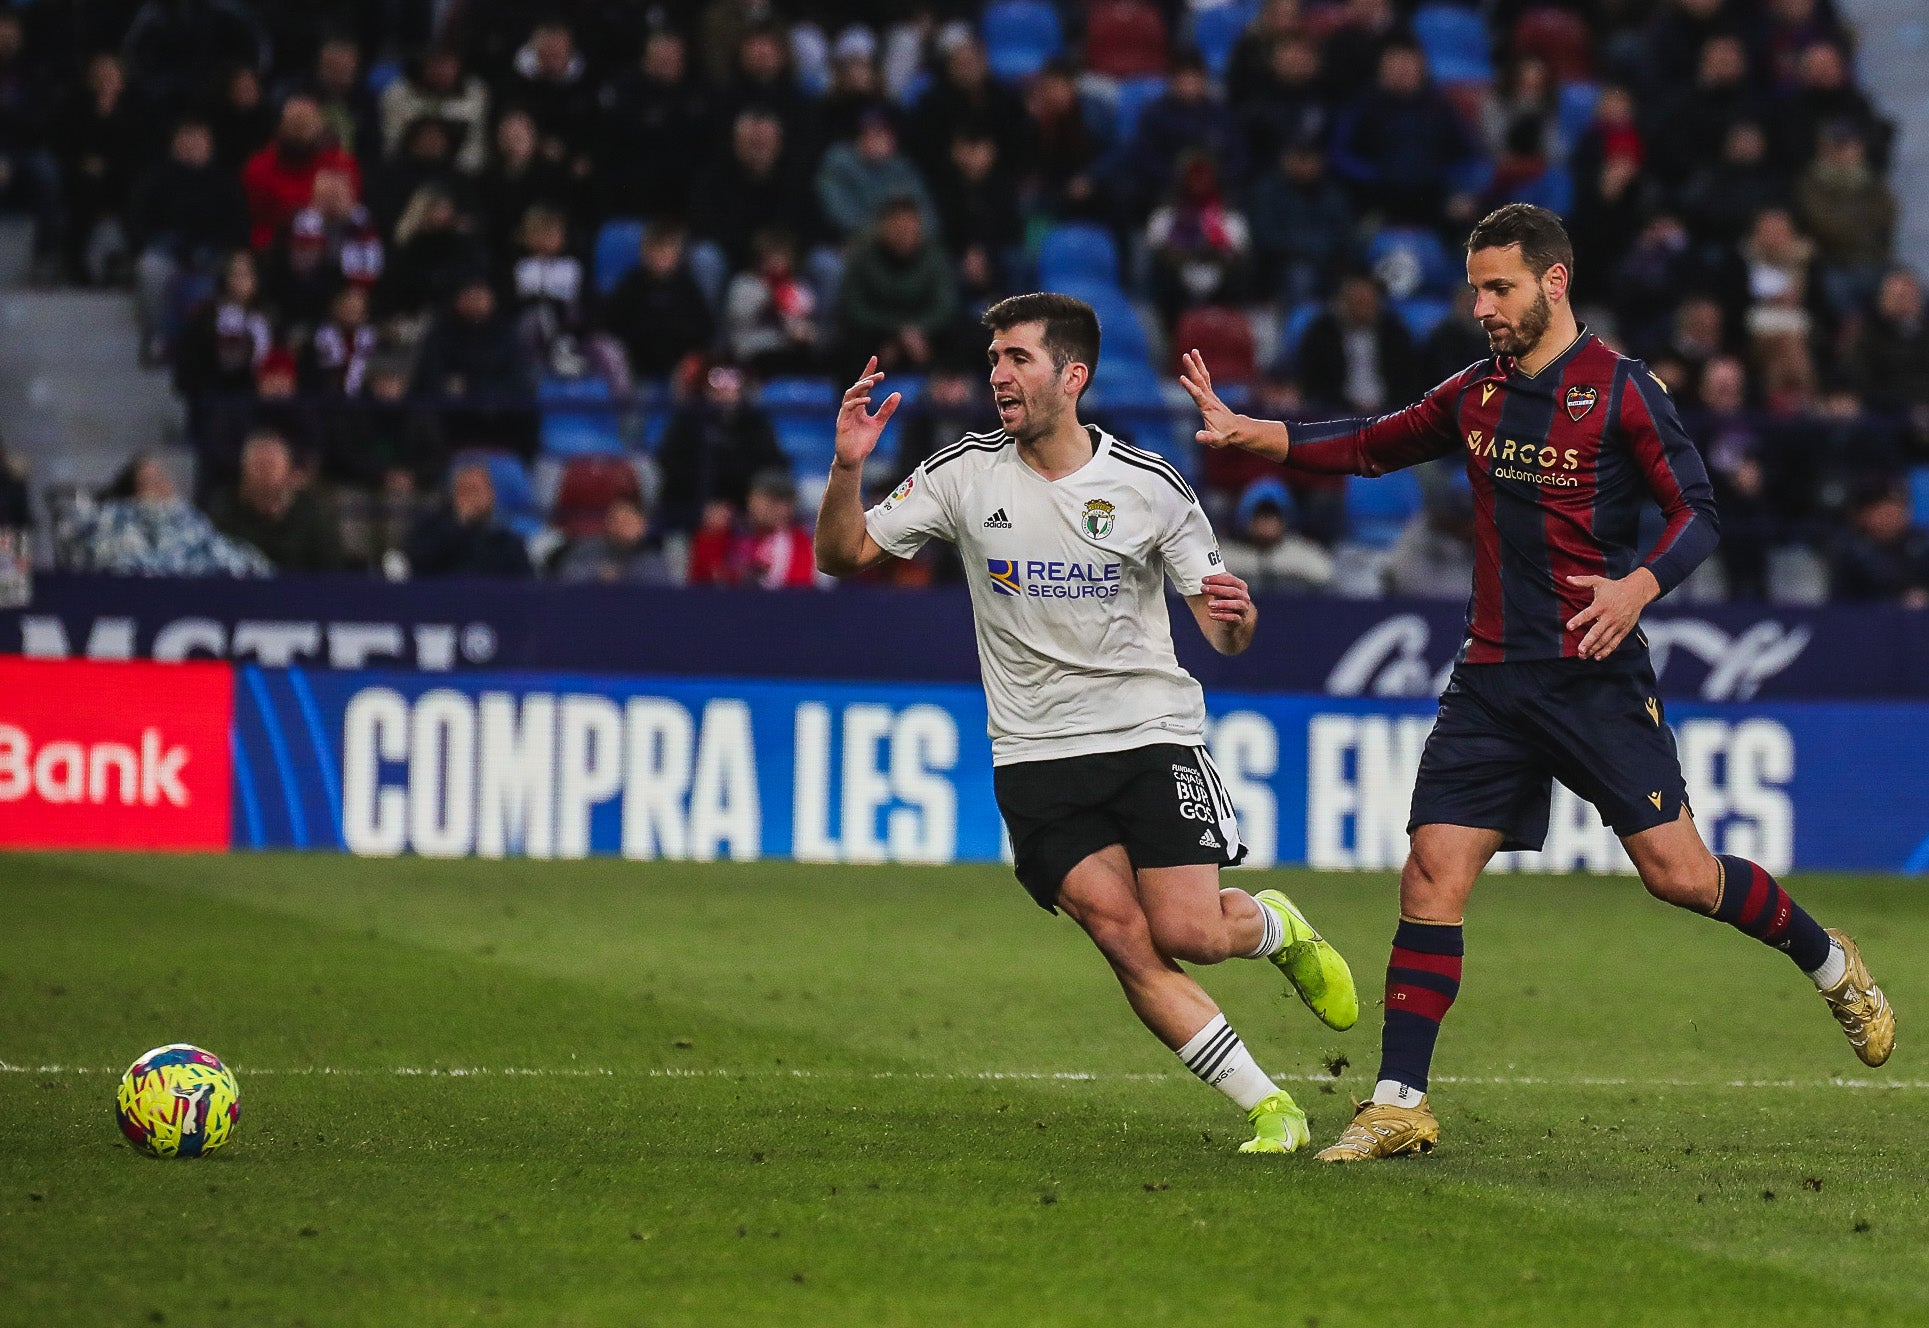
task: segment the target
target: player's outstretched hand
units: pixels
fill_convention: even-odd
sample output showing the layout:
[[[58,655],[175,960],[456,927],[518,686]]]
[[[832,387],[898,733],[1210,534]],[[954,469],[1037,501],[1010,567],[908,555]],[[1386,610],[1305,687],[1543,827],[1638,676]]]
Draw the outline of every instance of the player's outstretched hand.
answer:
[[[1592,587],[1594,596],[1591,603],[1567,622],[1568,631],[1588,629],[1579,646],[1580,658],[1593,660],[1604,659],[1616,649],[1638,622],[1641,612],[1659,593],[1659,583],[1647,568],[1638,568],[1626,578],[1612,579],[1596,575],[1577,575],[1566,578],[1570,584],[1582,588]]]
[[[1182,355],[1183,371],[1179,380],[1201,412],[1203,427],[1194,435],[1200,444],[1215,448],[1232,445],[1239,417],[1213,392],[1211,376],[1199,351],[1193,348]]]
[[[877,356],[872,356],[867,363],[864,373],[844,394],[836,425],[835,456],[837,462],[846,465],[860,465],[873,451],[884,428],[902,401],[901,393],[893,391],[874,412],[867,410],[873,389],[886,377],[878,368]]]

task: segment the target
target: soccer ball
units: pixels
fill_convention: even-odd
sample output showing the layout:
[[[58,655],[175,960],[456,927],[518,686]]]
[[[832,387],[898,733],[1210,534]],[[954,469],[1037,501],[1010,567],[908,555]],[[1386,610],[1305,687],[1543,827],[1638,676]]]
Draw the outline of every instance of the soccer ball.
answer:
[[[188,1044],[171,1044],[146,1052],[130,1066],[120,1081],[117,1096],[117,1118],[122,1131],[138,1150],[159,1158],[196,1157],[215,1150],[228,1141],[240,1116],[239,1088],[232,1072],[212,1053]]]

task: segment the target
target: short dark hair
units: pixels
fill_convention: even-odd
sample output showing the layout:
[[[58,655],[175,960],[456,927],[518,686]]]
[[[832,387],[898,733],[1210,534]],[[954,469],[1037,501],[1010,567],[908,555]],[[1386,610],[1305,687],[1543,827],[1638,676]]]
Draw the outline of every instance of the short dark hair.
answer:
[[[1035,292],[1008,297],[993,304],[983,313],[980,322],[988,330],[996,335],[1020,324],[1036,322],[1044,325],[1043,345],[1055,368],[1062,370],[1069,363],[1075,361],[1085,364],[1089,373],[1095,374],[1099,360],[1101,333],[1098,317],[1092,306],[1074,296],[1053,292]]]
[[[1543,207],[1525,203],[1510,203],[1496,209],[1475,225],[1467,240],[1466,249],[1469,254],[1485,249],[1519,245],[1523,261],[1537,279],[1557,263],[1565,266],[1571,278],[1574,270],[1574,257],[1571,241],[1558,215]]]

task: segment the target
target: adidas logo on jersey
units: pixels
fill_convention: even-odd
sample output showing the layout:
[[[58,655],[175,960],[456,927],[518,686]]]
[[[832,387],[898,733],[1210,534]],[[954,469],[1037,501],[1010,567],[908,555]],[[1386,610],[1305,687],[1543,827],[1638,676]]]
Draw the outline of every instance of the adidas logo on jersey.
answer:
[[[1199,841],[1200,846],[1217,849],[1221,847],[1220,842],[1211,830],[1207,830],[1202,835]]]
[[[1000,508],[983,522],[984,529],[1012,529],[1012,523],[1008,518],[1004,509]]]

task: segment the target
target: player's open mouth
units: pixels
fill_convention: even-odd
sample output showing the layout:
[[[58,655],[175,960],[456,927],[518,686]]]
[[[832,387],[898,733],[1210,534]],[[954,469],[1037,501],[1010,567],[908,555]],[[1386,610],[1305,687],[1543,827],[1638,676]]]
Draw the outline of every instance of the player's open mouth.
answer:
[[[995,400],[998,411],[1001,417],[1015,413],[1023,406],[1020,399],[1005,397],[997,397]]]

